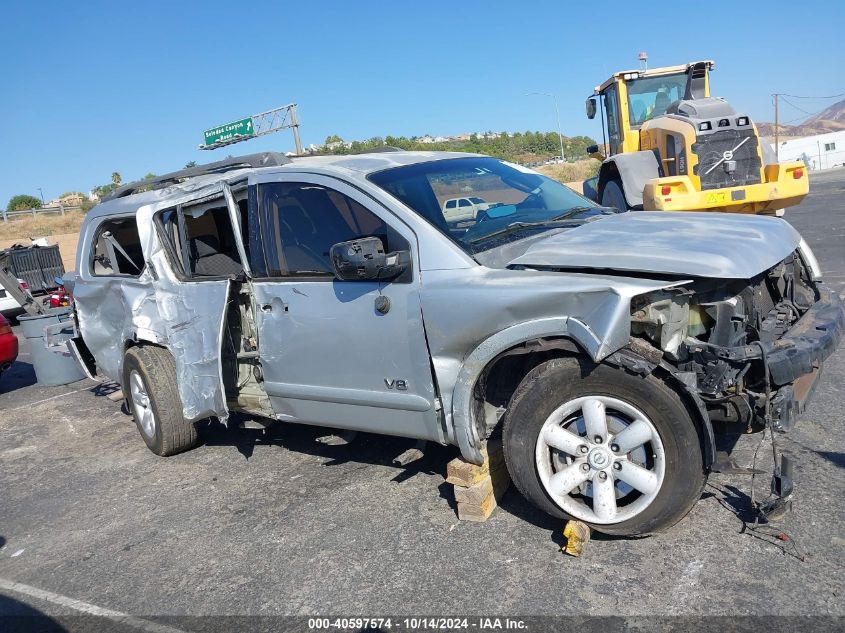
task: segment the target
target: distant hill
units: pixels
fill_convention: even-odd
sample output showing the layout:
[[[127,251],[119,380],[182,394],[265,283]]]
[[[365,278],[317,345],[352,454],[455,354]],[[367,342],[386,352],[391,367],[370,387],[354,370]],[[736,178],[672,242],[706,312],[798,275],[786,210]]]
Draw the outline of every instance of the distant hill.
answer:
[[[780,124],[777,129],[780,137],[801,137],[845,130],[845,99],[830,106],[821,112],[808,118],[804,122],[797,125],[788,125]],[[769,122],[757,123],[758,130],[760,135],[769,137],[774,136],[774,124]]]

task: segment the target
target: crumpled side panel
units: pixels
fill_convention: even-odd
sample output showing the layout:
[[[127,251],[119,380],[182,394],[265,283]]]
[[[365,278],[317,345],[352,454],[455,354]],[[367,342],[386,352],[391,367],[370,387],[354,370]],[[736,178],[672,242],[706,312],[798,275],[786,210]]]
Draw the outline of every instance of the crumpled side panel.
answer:
[[[465,459],[477,463],[481,461],[480,442],[473,415],[474,389],[479,376],[488,363],[500,353],[521,342],[539,337],[564,336],[575,340],[594,360],[598,361],[625,345],[630,337],[630,301],[633,296],[682,283],[657,280],[537,271],[513,271],[479,267],[470,271],[427,271],[421,296],[426,332],[445,412],[450,439],[459,446]]]
[[[165,337],[162,328],[157,325],[157,312],[153,290],[143,277],[136,279],[112,277],[92,277],[85,272],[77,278],[74,288],[74,298],[81,335],[96,361],[99,372],[121,383],[123,355],[127,341],[142,339],[160,343]]]
[[[195,420],[216,415],[225,420],[228,414],[225,401],[220,356],[221,330],[229,282],[219,281],[184,283],[171,283],[162,277],[155,285],[159,313],[168,337],[168,348],[175,358],[179,393],[183,404],[183,414],[186,419]],[[159,271],[160,264],[154,264]]]
[[[220,356],[222,331],[229,288],[229,280],[180,281],[173,273],[152,222],[153,208],[148,206],[140,209],[137,213],[140,239],[146,262],[152,263],[155,273],[150,284],[155,294],[159,322],[157,326],[165,332],[168,350],[174,355],[177,378],[177,386],[182,401],[184,417],[190,421],[215,416],[225,420],[228,415],[222,378],[222,368]]]

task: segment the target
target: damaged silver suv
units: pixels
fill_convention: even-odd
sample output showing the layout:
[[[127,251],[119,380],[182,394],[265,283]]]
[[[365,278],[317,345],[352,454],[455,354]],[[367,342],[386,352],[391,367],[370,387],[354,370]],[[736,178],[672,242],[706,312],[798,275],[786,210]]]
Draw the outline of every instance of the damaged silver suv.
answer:
[[[88,213],[81,232],[73,293],[80,336],[72,342],[91,374],[98,372],[119,381],[144,441],[157,455],[172,455],[197,443],[196,421],[241,412],[266,419],[396,435],[458,446],[465,459],[480,464],[484,442],[495,432],[503,435],[507,467],[517,487],[530,501],[553,515],[578,518],[607,533],[631,535],[658,531],[680,520],[697,500],[716,459],[714,427],[786,431],[804,409],[825,358],[835,349],[844,323],[841,300],[821,283],[819,266],[802,238],[782,219],[741,215],[650,212],[619,213],[597,206],[558,183],[523,167],[475,154],[397,152],[294,159],[267,153],[222,161],[122,187]],[[475,195],[489,206],[458,226],[443,215],[445,201]]]

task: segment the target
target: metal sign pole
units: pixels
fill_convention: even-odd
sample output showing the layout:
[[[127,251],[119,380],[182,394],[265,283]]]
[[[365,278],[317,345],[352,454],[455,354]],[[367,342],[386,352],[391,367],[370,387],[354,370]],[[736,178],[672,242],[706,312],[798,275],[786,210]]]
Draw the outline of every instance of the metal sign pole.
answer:
[[[290,109],[291,126],[293,133],[295,145],[295,149],[298,156],[303,153],[299,134],[299,124],[296,106],[296,104],[291,104]]]

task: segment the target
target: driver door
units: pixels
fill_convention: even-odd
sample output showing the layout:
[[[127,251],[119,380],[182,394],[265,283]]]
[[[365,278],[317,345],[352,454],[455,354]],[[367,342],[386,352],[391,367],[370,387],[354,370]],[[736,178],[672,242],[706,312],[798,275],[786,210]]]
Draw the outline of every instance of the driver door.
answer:
[[[252,182],[254,198],[250,257],[252,270],[259,353],[265,389],[276,416],[285,420],[439,441],[443,440],[419,298],[420,281],[416,241],[413,232],[386,209],[355,188],[333,178],[308,174],[271,174]],[[413,266],[393,281],[342,281],[334,278],[328,254],[332,244],[372,235],[382,239],[386,251],[409,250]],[[390,301],[386,313],[375,309],[380,294]]]

